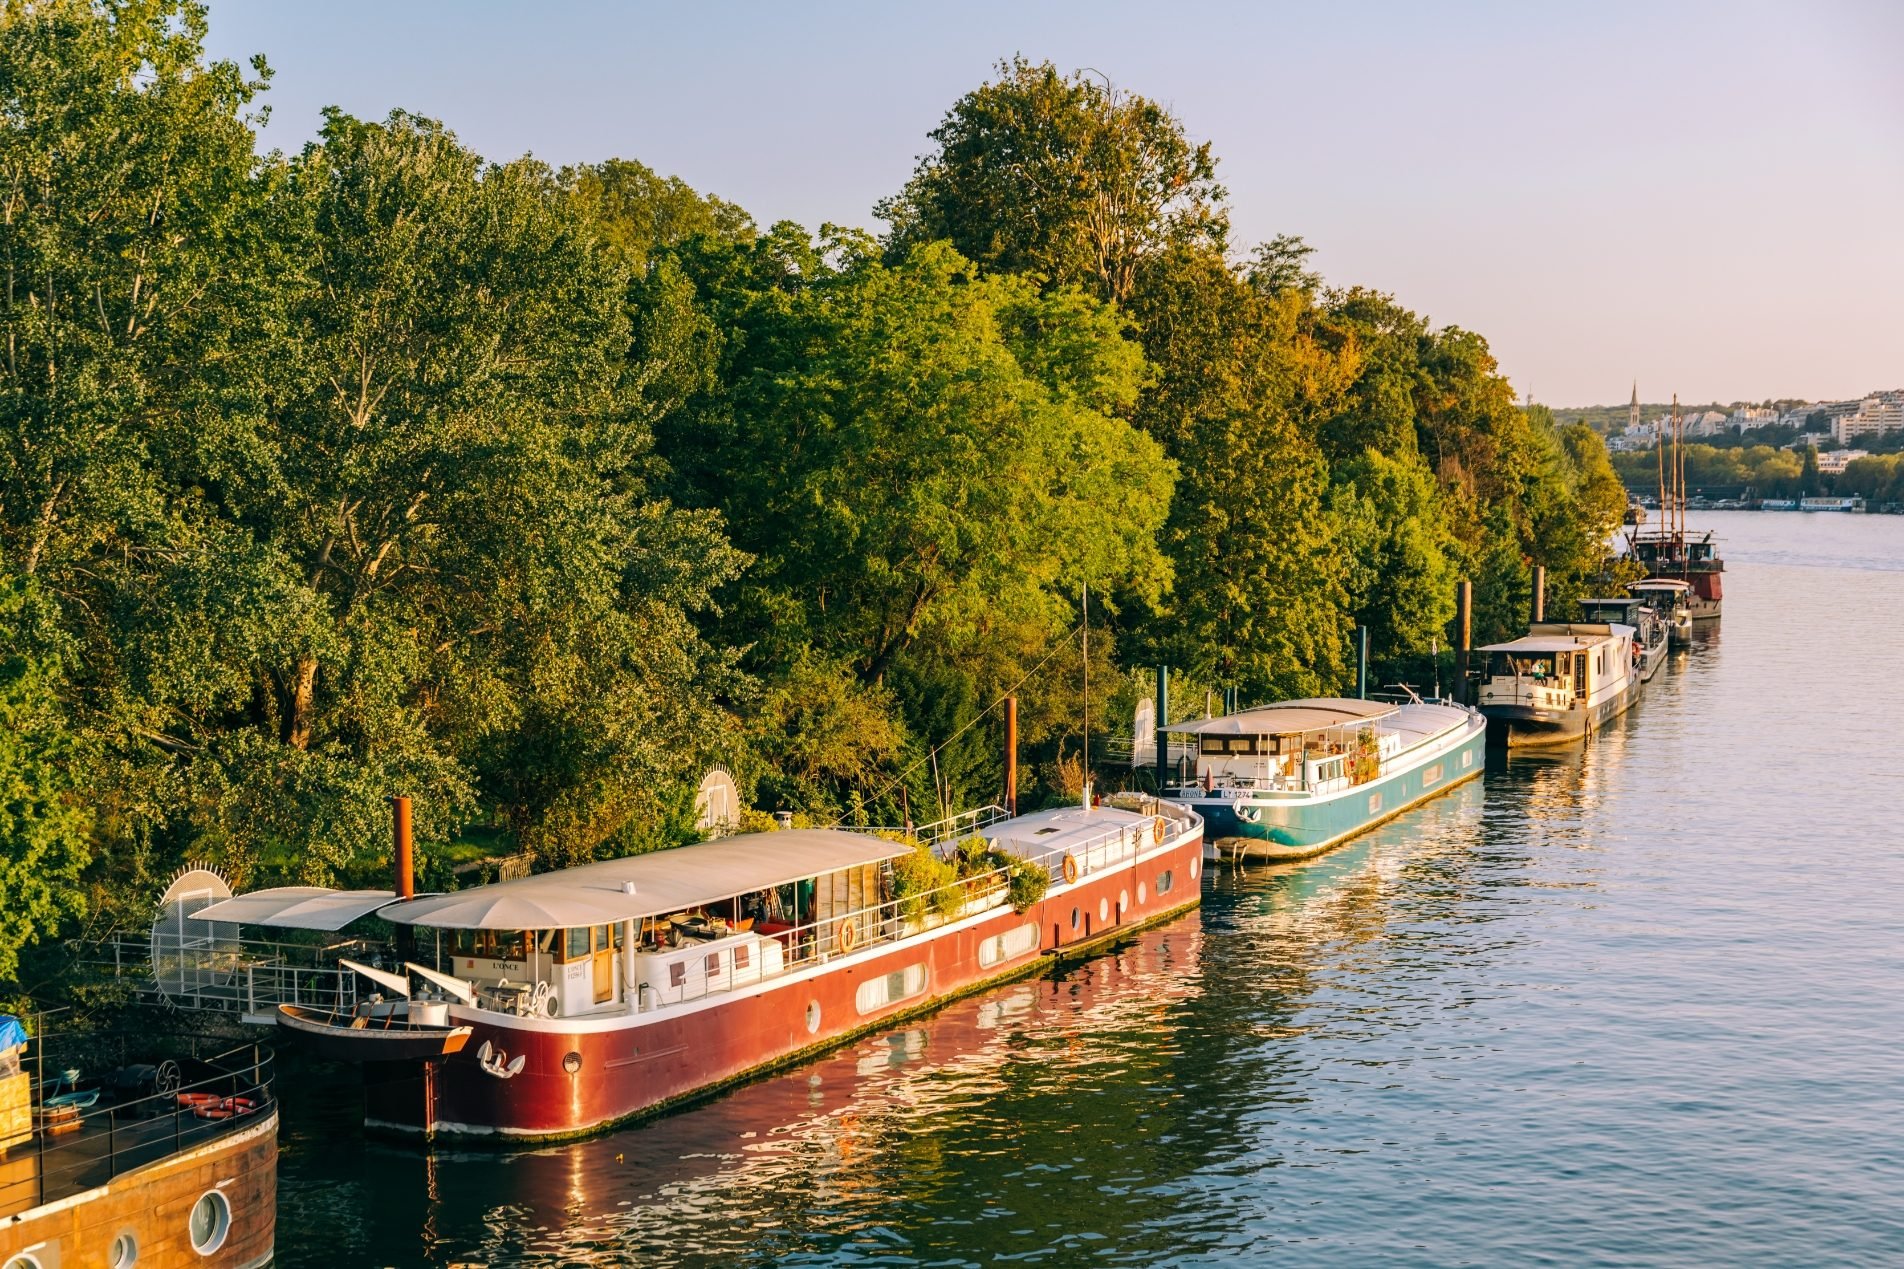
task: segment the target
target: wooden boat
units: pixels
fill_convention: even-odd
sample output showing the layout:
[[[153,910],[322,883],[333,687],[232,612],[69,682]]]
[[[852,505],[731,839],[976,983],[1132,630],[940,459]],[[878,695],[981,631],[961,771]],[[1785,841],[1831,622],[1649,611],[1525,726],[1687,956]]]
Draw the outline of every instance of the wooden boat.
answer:
[[[1287,700],[1222,716],[1178,724],[1163,730],[1196,738],[1197,763],[1166,788],[1166,798],[1192,806],[1206,822],[1206,835],[1219,856],[1239,861],[1288,862],[1320,854],[1422,802],[1483,773],[1487,720],[1471,708],[1439,702],[1400,703],[1342,698]]]
[[[461,1051],[472,1035],[472,1026],[412,1020],[402,1006],[377,1013],[338,1014],[284,1003],[277,1010],[277,1024],[295,1035],[316,1054],[327,1059],[348,1062],[411,1062],[444,1057]]]
[[[0,1018],[0,1184],[0,1266],[23,1269],[136,1264],[144,1269],[257,1269],[271,1262],[274,1251],[278,1122],[270,1050],[249,1044],[215,1056],[125,1067],[109,1074],[100,1088],[77,1089],[33,1102],[33,1076],[4,1042],[6,1018]],[[30,1111],[14,1126],[8,1110]]]

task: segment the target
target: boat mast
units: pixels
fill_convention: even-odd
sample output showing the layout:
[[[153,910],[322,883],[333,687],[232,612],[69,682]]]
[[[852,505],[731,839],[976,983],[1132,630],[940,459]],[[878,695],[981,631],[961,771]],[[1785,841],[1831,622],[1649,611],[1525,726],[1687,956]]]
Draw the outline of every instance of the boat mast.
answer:
[[[1657,509],[1663,523],[1668,519],[1664,450],[1666,438],[1665,427],[1660,427],[1656,435],[1656,454],[1658,477]]]

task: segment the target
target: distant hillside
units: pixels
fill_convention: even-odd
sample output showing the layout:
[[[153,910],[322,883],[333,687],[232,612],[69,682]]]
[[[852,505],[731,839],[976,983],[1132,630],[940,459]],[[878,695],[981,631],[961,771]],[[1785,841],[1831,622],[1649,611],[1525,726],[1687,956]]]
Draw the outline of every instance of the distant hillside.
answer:
[[[1614,433],[1624,428],[1628,419],[1629,405],[1622,403],[1617,405],[1598,405],[1578,407],[1551,407],[1557,423],[1585,422],[1602,434]],[[1698,403],[1682,401],[1680,407],[1683,413],[1711,410],[1729,414],[1742,406],[1771,407],[1783,410],[1804,403],[1801,399],[1780,399],[1771,401],[1746,401]],[[1640,418],[1647,421],[1669,413],[1673,404],[1669,402],[1641,402]]]

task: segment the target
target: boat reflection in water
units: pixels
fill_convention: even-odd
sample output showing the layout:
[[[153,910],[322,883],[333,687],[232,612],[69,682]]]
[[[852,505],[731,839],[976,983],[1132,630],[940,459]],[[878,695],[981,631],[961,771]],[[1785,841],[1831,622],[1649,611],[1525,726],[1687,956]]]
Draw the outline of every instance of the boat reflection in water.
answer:
[[[1130,1054],[1104,1049],[1104,1036],[1139,1041],[1149,1064],[1174,1062],[1167,1025],[1172,1012],[1204,990],[1199,974],[1204,936],[1195,913],[1139,934],[1106,956],[949,1005],[915,1024],[874,1035],[785,1073],[750,1083],[695,1109],[597,1137],[517,1152],[439,1148],[430,1153],[358,1138],[356,1151],[335,1151],[328,1140],[299,1165],[299,1224],[337,1231],[322,1256],[375,1257],[379,1263],[620,1264],[684,1259],[683,1234],[691,1229],[695,1264],[733,1255],[756,1261],[789,1235],[774,1209],[796,1203],[809,1222],[814,1209],[878,1210],[887,1170],[864,1165],[894,1149],[943,1150],[931,1131],[956,1116],[959,1136],[1011,1133],[987,1115],[1027,1078],[1065,1085],[1104,1079],[1103,1064],[1126,1061]],[[325,1113],[332,1122],[298,1125],[296,1137],[312,1141],[357,1135],[347,1096]],[[417,1231],[419,1242],[409,1256],[386,1241],[390,1230]],[[754,1212],[751,1220],[709,1221],[712,1210]],[[1039,1034],[1036,1050],[1027,1050],[1026,1033]]]

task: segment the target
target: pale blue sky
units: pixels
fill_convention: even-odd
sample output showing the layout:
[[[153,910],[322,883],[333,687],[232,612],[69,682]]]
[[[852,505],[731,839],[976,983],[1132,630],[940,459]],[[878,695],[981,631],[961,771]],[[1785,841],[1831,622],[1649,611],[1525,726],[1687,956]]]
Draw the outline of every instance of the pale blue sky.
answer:
[[[552,163],[630,156],[746,206],[757,219],[872,225],[872,203],[902,183],[948,105],[1012,52],[1096,71],[1174,107],[1193,136],[1215,141],[1239,247],[1284,231],[1308,238],[1329,281],[1377,286],[1433,319],[1484,333],[1519,390],[1556,405],[1623,401],[1635,377],[1646,400],[1845,396],[1904,384],[1904,2],[1379,4],[875,3],[637,5],[211,0],[212,50],[222,57],[264,52],[275,71],[267,143],[291,150],[310,137],[327,103],[372,118],[398,107],[439,118],[492,160],[531,152]]]

